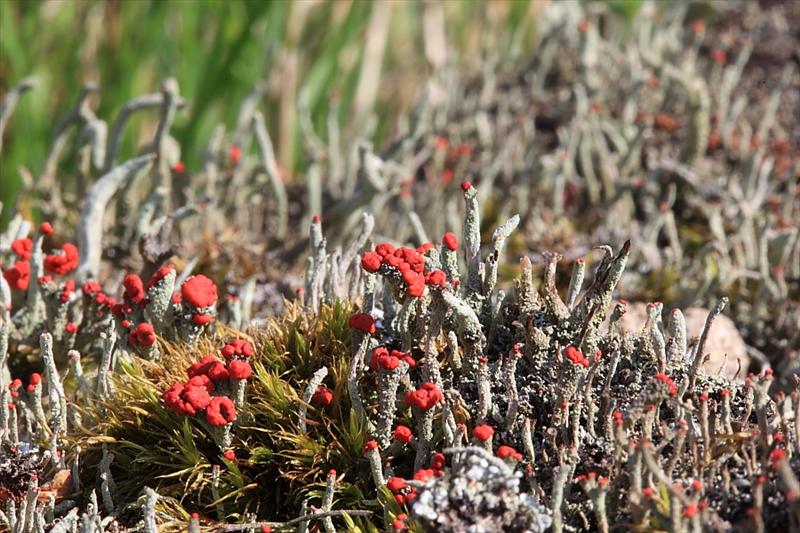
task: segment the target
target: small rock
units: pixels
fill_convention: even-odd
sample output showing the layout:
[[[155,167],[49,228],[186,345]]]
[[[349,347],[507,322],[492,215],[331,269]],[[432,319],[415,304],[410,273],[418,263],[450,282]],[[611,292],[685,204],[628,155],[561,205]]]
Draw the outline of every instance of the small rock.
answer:
[[[722,314],[716,318],[709,332],[704,351],[710,355],[703,365],[706,372],[710,374],[716,374],[724,363],[725,365],[722,374],[733,380],[739,369],[739,360],[742,366],[737,378],[741,382],[746,376],[750,361],[745,342],[730,318]],[[646,308],[647,304],[642,302],[628,302],[627,311],[619,321],[620,330],[638,334],[645,325],[647,315]],[[704,308],[694,307],[682,310],[686,319],[689,340],[700,335],[709,310]],[[668,326],[669,315],[665,313],[665,330]],[[725,364],[725,356],[726,352],[728,356]]]

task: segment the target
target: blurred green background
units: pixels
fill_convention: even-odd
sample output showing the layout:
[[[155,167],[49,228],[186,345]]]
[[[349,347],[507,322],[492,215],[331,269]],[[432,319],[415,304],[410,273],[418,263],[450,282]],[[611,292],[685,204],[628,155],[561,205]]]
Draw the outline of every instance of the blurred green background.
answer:
[[[200,166],[203,148],[215,124],[223,121],[229,131],[235,124],[239,105],[259,79],[267,83],[268,90],[261,104],[277,147],[279,163],[292,175],[300,169],[304,158],[296,113],[298,92],[305,88],[316,131],[324,138],[326,116],[333,97],[339,100],[342,122],[357,129],[374,116],[374,139],[377,143],[391,133],[398,112],[407,108],[421,92],[435,65],[477,60],[488,45],[499,56],[520,54],[535,32],[536,13],[548,3],[509,0],[450,2],[394,1],[370,2],[358,0],[320,1],[117,0],[108,2],[68,0],[0,0],[0,96],[26,76],[37,75],[39,87],[23,96],[7,128],[0,163],[0,201],[9,206],[20,186],[20,168],[38,177],[58,118],[73,104],[83,81],[97,81],[101,89],[91,102],[99,117],[110,123],[122,105],[136,95],[157,92],[163,79],[174,75],[189,106],[179,114],[172,132],[182,146],[183,158],[190,170]],[[152,137],[158,114],[157,110],[136,114],[127,128],[119,159],[124,160]],[[0,221],[1,228],[10,213],[6,208]],[[64,159],[61,169],[74,168]],[[60,179],[69,180],[71,175],[61,172]]]

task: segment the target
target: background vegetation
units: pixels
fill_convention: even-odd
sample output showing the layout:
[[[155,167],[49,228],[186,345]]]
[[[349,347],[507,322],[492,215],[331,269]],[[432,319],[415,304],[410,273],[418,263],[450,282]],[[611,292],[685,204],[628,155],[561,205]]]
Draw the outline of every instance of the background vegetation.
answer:
[[[3,0],[0,4],[0,95],[25,76],[37,75],[40,88],[21,100],[9,126],[0,168],[0,202],[9,203],[20,186],[20,166],[37,176],[49,144],[54,121],[74,102],[83,81],[95,80],[101,87],[96,108],[98,116],[109,121],[127,100],[138,95],[157,91],[161,80],[174,75],[190,104],[179,116],[172,133],[180,142],[188,169],[200,163],[204,143],[216,123],[234,121],[241,101],[259,80],[268,84],[263,107],[277,146],[279,162],[284,169],[298,170],[302,159],[296,111],[298,93],[303,89],[316,126],[322,131],[331,102],[338,101],[340,116],[357,119],[343,122],[362,129],[375,108],[374,139],[386,138],[397,114],[412,102],[431,73],[431,59],[437,61],[445,52],[441,32],[446,31],[449,51],[477,61],[482,47],[489,45],[500,55],[515,56],[526,47],[535,28],[536,13],[544,4],[514,0],[505,1],[443,2],[441,17],[424,2],[301,1],[227,2],[211,0],[167,2],[152,0],[120,1]],[[133,118],[120,153],[131,155],[149,134],[157,120],[157,111]]]

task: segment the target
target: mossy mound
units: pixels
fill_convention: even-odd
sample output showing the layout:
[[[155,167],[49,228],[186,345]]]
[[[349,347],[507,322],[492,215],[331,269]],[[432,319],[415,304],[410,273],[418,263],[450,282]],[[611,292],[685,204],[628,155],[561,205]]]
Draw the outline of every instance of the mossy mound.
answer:
[[[350,304],[340,302],[322,308],[314,317],[297,305],[289,305],[284,313],[263,327],[242,332],[220,326],[213,337],[204,338],[194,346],[163,343],[163,358],[158,364],[139,360],[125,365],[115,380],[116,395],[108,401],[87,406],[83,418],[98,421],[77,440],[83,451],[82,475],[85,486],[94,486],[104,445],[114,458],[111,468],[119,501],[135,501],[146,485],[169,498],[162,501],[162,511],[178,520],[187,520],[192,511],[217,520],[241,519],[248,513],[274,521],[299,515],[303,501],[318,505],[324,490],[327,472],[334,468],[338,474],[337,507],[381,510],[374,494],[365,494],[370,468],[361,451],[367,438],[365,428],[352,412],[346,389],[350,331],[346,323],[351,311]],[[222,343],[232,338],[249,338],[256,348],[251,360],[254,372],[246,387],[246,404],[233,427],[235,460],[229,461],[197,421],[171,412],[162,404],[161,393],[174,382],[186,380],[185,368],[205,354],[217,353]],[[298,413],[309,377],[323,365],[330,371],[324,382],[334,395],[330,406],[308,405],[307,432],[300,430]],[[214,488],[214,468],[219,467],[219,478]]]

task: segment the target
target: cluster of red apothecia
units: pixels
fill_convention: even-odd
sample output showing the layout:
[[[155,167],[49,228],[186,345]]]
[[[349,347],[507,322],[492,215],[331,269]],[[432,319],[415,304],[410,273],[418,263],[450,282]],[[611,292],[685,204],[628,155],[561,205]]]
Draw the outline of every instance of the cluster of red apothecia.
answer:
[[[204,415],[207,422],[213,426],[220,426],[236,421],[236,409],[232,400],[224,394],[213,395],[223,390],[231,390],[230,383],[250,378],[253,371],[247,359],[253,354],[253,346],[245,339],[237,339],[227,343],[221,350],[225,363],[212,355],[205,356],[187,369],[188,381],[184,383],[175,383],[161,395],[165,407],[178,414],[184,416]]]
[[[81,287],[82,291],[95,306],[94,312],[98,318],[109,312],[118,319],[123,329],[128,330],[128,343],[137,346],[151,346],[157,339],[152,325],[144,321],[134,326],[128,316],[136,310],[144,308],[148,302],[146,297],[147,291],[174,270],[174,265],[164,265],[145,283],[137,274],[128,274],[123,281],[124,291],[122,303],[105,293],[98,281],[90,280]],[[192,323],[202,326],[209,324],[214,318],[210,312],[203,312],[216,304],[217,288],[212,280],[202,275],[190,277],[181,287],[180,292],[173,294],[172,302],[179,305],[183,300],[199,312],[192,312]],[[31,270],[30,262],[33,251],[33,240],[27,236],[12,241],[11,249],[16,257],[14,264],[3,271],[3,276],[12,290],[23,291],[29,289]],[[80,265],[78,249],[73,243],[65,243],[52,253],[45,256],[43,262],[45,273],[36,280],[40,285],[52,282],[54,276],[66,276]],[[75,279],[65,279],[57,296],[62,303],[67,303],[76,289]],[[50,223],[44,221],[38,229],[43,236],[50,236],[54,230]],[[78,334],[78,325],[68,322],[65,329],[68,334]]]
[[[100,312],[108,308],[124,330],[128,331],[128,344],[134,346],[149,347],[156,342],[156,334],[152,324],[144,321],[134,325],[132,320],[136,312],[145,308],[149,302],[147,298],[147,292],[159,283],[175,269],[174,265],[170,264],[161,267],[152,275],[146,283],[137,275],[132,273],[125,276],[123,283],[123,302],[118,303],[115,299],[102,292],[100,284],[94,280],[83,285],[83,292],[92,297]],[[203,275],[195,275],[186,280],[181,286],[180,291],[172,295],[172,304],[179,305],[185,301],[192,313],[192,322],[200,327],[210,324],[215,317],[210,311],[218,299],[217,287],[211,279]]]
[[[397,476],[389,478],[387,482],[387,487],[393,494],[394,498],[400,506],[413,501],[417,495],[416,488],[409,486],[406,479]],[[412,479],[416,481],[426,481],[431,478],[443,475],[443,470],[445,463],[445,456],[440,453],[435,453],[432,457],[428,468],[420,468],[413,474]],[[371,441],[367,443],[368,447],[372,442],[377,446],[376,441]]]
[[[389,350],[386,347],[380,346],[373,350],[370,362],[370,368],[374,371],[382,370],[391,371],[399,367],[401,362],[406,362],[411,369],[417,365],[415,359],[407,353],[395,349]]]
[[[28,237],[23,237],[12,241],[11,248],[16,257],[14,264],[3,271],[3,276],[13,290],[27,290],[30,282],[30,260],[33,250],[33,240]],[[43,263],[45,271],[53,275],[64,276],[78,267],[79,261],[78,247],[71,243],[65,243],[53,253],[45,256]],[[39,230],[42,235],[51,235],[54,231],[52,225],[44,221],[40,226]],[[52,280],[47,276],[41,276],[40,282]]]
[[[564,351],[565,356],[572,364],[586,368],[590,366],[591,362],[579,349],[574,346],[568,346]],[[595,362],[602,356],[602,352],[599,348],[595,350]]]
[[[444,271],[437,269],[425,272],[425,254],[435,246],[431,243],[426,243],[416,249],[405,247],[396,248],[388,243],[381,243],[376,246],[374,251],[368,251],[363,254],[361,260],[361,265],[367,272],[380,274],[385,277],[402,292],[411,297],[416,298],[423,296],[426,286],[434,290],[443,290],[447,285],[447,277]],[[451,250],[455,250],[458,245],[457,239],[453,234],[448,232],[443,239],[446,247]]]
[[[8,409],[13,409],[16,407],[14,400],[19,397],[23,383],[21,379],[16,378],[7,386],[12,400],[8,404]],[[35,372],[30,375],[27,387],[24,389],[29,393],[35,392],[37,386],[41,385],[42,379],[40,374]]]

